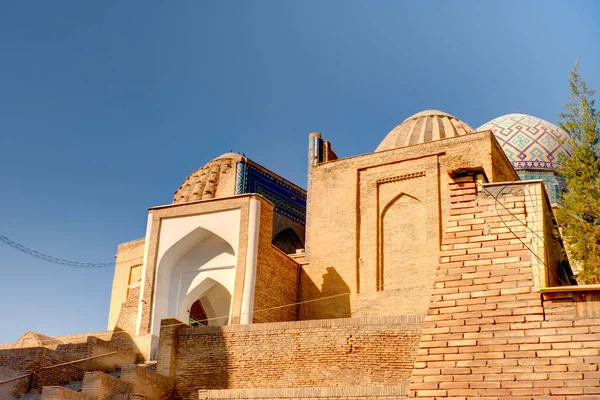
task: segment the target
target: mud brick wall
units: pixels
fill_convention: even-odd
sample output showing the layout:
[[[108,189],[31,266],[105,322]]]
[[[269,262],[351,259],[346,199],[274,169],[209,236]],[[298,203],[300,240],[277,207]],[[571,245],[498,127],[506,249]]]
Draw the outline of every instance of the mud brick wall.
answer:
[[[107,372],[113,371],[123,365],[128,364],[135,363],[138,357],[137,353],[97,338],[90,337],[87,344],[89,348],[88,353],[88,357],[98,357],[87,362],[86,367],[87,370],[99,370]],[[109,354],[113,352],[117,352],[114,354]]]
[[[83,383],[82,392],[90,396],[95,399],[110,399],[117,394],[127,394],[131,392],[133,386],[131,383],[100,372],[86,372],[84,378]]]
[[[88,395],[70,390],[63,387],[57,386],[48,386],[43,389],[41,399],[44,400],[93,400],[93,398]]]
[[[422,327],[422,316],[391,316],[381,317],[323,320],[215,327],[178,328],[176,339],[159,345],[159,355],[169,353],[160,347],[171,346],[175,349],[175,399],[197,399],[199,389],[266,388],[363,385],[367,386],[398,385],[409,380]]]
[[[451,183],[452,207],[443,242],[439,267],[410,386],[410,396],[429,399],[458,398],[464,399],[487,398],[567,399],[596,398],[600,395],[600,342],[597,294],[577,293],[543,294],[535,279],[536,273],[543,282],[543,275],[531,265],[540,256],[535,250],[533,231],[540,227],[534,225],[544,220],[541,207],[534,207],[546,193],[542,190],[522,191],[523,185],[542,185],[538,183],[520,183],[511,185],[496,198],[483,191],[478,192],[472,177],[461,177]]]
[[[225,399],[284,400],[282,399],[297,400],[315,399],[332,400],[393,399],[401,399],[406,397],[406,386],[349,386],[347,387],[321,387],[299,388],[271,389],[241,389],[219,390],[200,390],[198,398],[202,400]]]
[[[121,379],[132,384],[133,388],[131,392],[133,398],[148,399],[158,399],[169,398],[172,386],[168,378],[142,367],[133,364],[131,365],[123,366],[121,372]]]
[[[26,348],[20,349],[4,350],[0,351],[0,366],[4,367],[25,373],[31,372],[35,372],[31,386],[34,391],[39,392],[46,385],[55,385],[67,383],[71,380],[76,379],[81,379],[83,376],[83,370],[74,365],[69,365],[51,369],[43,370],[42,368],[72,360],[70,358],[45,348]],[[29,378],[25,378],[17,381],[13,393],[18,395],[27,392]]]
[[[298,284],[298,272],[299,266],[294,260],[269,243],[259,248],[256,278],[253,323],[259,323],[272,322],[293,321],[297,319]]]
[[[43,366],[47,365],[44,361],[42,354],[48,350],[41,348],[26,348],[22,349],[0,350],[0,367],[5,367],[14,370],[25,372],[29,372],[38,369]]]

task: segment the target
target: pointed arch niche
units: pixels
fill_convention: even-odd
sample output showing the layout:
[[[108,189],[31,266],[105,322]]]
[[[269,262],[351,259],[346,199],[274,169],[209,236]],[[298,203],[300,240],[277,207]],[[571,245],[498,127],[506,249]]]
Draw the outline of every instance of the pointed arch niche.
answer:
[[[227,325],[231,314],[232,296],[234,288],[237,259],[236,251],[239,239],[239,209],[222,212],[167,219],[162,221],[160,240],[158,248],[157,271],[152,316],[152,332],[156,335],[160,329],[160,320],[168,318],[176,318],[183,322],[188,323],[192,307],[197,301],[206,315],[208,325]]]
[[[385,206],[380,214],[379,229],[379,246],[378,252],[379,258],[377,274],[377,287],[379,291],[387,289],[398,289],[404,286],[410,287],[412,278],[420,276],[420,269],[424,261],[426,248],[425,244],[427,240],[425,226],[427,219],[426,209],[420,200],[405,193],[400,193]]]

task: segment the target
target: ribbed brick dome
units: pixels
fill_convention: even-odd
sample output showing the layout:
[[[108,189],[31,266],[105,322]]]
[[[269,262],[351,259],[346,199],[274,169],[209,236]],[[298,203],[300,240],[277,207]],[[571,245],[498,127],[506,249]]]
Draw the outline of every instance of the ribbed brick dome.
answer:
[[[472,128],[467,124],[451,115],[437,110],[426,110],[413,115],[394,128],[378,146],[376,152],[428,142],[464,135],[473,132]]]
[[[226,153],[209,162],[201,168],[196,170],[189,176],[184,181],[174,195],[173,203],[183,203],[193,201],[211,199],[217,197],[217,192],[221,183],[223,175],[233,168],[235,169],[236,162],[245,158],[241,155],[236,153]],[[233,182],[230,188],[224,188],[233,190]]]

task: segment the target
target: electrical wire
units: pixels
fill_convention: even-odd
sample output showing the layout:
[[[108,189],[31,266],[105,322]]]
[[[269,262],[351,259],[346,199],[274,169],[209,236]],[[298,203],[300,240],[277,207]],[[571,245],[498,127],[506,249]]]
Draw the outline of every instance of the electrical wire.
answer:
[[[334,298],[351,295],[352,293],[349,291],[343,293],[302,301],[276,306],[269,307],[252,311],[253,314],[304,304],[333,299]],[[105,331],[103,332],[96,332],[91,334],[69,335],[69,339],[86,338],[90,336],[95,337],[122,334],[132,335],[128,332],[124,331]],[[215,320],[222,320],[231,316],[229,315],[224,315],[198,320],[193,320],[196,322],[207,322]],[[36,339],[38,343],[56,343],[56,341],[60,341],[60,336],[55,337],[50,337],[45,340]],[[189,325],[183,322],[172,324],[162,325],[161,328],[180,326],[187,326]],[[398,288],[384,291],[370,291],[373,292],[386,293],[404,290],[404,288]],[[243,312],[239,315],[245,315],[250,314],[249,312]],[[368,292],[361,292],[360,294],[370,293]]]
[[[29,255],[48,262],[73,268],[106,268],[114,266],[114,262],[106,263],[90,263],[73,261],[55,257],[42,253],[15,242],[6,237],[7,236],[0,235],[0,240],[9,246],[17,250]]]
[[[530,251],[538,261],[544,265],[545,269],[549,271],[549,267],[546,262],[521,239],[508,225],[499,212],[497,205],[501,205],[507,213],[532,233],[543,242],[544,240],[541,236],[530,227],[526,222],[522,221],[503,204],[491,191],[484,187],[484,191],[490,195],[495,201],[495,210],[498,217],[505,226],[526,249]],[[498,196],[510,185],[517,183],[523,183],[527,181],[514,181],[506,184],[499,190]],[[557,277],[562,284],[566,286],[570,286],[571,282],[565,282],[559,274]],[[544,246],[545,254],[547,251],[546,245]],[[537,205],[536,207],[536,215],[537,213]]]
[[[495,200],[495,210],[499,218],[504,225],[526,249],[530,251],[539,262],[547,269],[549,268],[546,262],[540,257],[511,229],[503,218],[497,206],[499,204],[507,213],[538,238],[543,241],[544,239],[528,225],[526,221],[522,221],[499,200],[498,196],[509,186],[516,183],[523,183],[523,181],[513,181],[505,184],[496,197],[488,188],[482,188]],[[115,263],[84,263],[71,261],[50,256],[28,248],[0,235],[0,240],[12,247],[18,250],[46,261],[77,268],[104,268],[113,266]],[[308,300],[291,303],[262,309],[254,310],[253,313],[257,313],[289,307],[350,295],[351,291],[339,294]],[[229,318],[229,314],[196,321],[197,323],[207,322]],[[102,335],[129,334],[124,331],[107,331],[104,333],[96,333],[96,335]],[[57,340],[53,338],[37,342],[49,342]],[[389,289],[385,292],[397,291],[403,289],[399,288],[397,289]],[[169,325],[173,326],[188,325],[184,323]],[[562,284],[571,285],[563,281],[559,275]],[[378,286],[375,291],[382,292]],[[90,335],[81,335],[81,337],[86,337]],[[244,315],[249,313],[241,313]],[[531,198],[531,193],[528,192]]]

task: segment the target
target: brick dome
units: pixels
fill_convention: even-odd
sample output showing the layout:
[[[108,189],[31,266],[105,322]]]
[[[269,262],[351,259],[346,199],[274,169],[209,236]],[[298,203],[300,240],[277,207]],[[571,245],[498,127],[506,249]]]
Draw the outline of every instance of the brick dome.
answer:
[[[377,148],[376,152],[428,142],[464,135],[473,132],[472,128],[467,124],[451,115],[437,110],[426,110],[413,115],[394,128],[384,139]]]
[[[508,114],[494,119],[481,126],[478,130],[491,130],[500,144],[515,169],[542,169],[553,170],[557,167],[556,163],[561,156],[569,153],[563,145],[568,136],[562,129],[544,120],[529,115],[517,113],[519,114]]]
[[[221,197],[217,193],[223,183],[223,176],[231,170],[235,171],[236,162],[246,158],[241,155],[236,153],[226,153],[212,160],[202,167],[198,169],[188,176],[174,194],[173,203],[183,203],[193,201],[211,199],[217,197]],[[225,190],[229,189],[233,190],[233,183],[228,187],[224,188]]]

